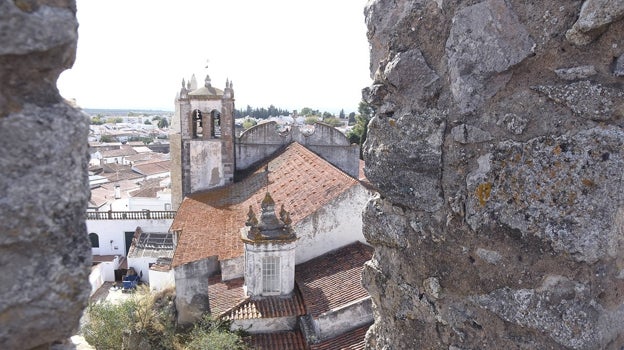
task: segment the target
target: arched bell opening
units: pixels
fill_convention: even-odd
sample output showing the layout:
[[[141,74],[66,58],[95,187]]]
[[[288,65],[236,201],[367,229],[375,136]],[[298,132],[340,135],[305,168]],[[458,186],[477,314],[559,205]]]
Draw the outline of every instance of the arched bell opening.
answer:
[[[221,114],[220,112],[216,110],[212,110],[210,114],[210,120],[212,121],[211,126],[211,137],[216,138],[221,138]]]
[[[203,115],[201,111],[197,109],[193,111],[191,116],[192,132],[192,138],[202,138],[203,132]]]

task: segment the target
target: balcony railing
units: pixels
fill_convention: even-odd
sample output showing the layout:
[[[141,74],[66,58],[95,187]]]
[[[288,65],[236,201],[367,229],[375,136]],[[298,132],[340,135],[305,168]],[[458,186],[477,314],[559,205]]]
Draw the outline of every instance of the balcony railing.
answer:
[[[153,211],[145,210],[143,211],[126,211],[86,212],[86,220],[130,220],[153,219],[159,220],[164,219],[174,219],[176,211]]]

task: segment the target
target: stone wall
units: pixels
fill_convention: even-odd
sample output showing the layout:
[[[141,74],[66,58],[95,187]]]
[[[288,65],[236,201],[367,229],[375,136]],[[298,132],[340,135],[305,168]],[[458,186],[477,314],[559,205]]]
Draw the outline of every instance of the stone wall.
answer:
[[[174,268],[174,273],[176,292],[176,297],[175,302],[177,314],[177,324],[186,326],[198,321],[204,313],[209,312],[210,308],[208,294],[208,278],[216,273],[219,269],[219,263],[215,255],[211,257],[179,266]]]
[[[257,165],[285,146],[293,142],[298,142],[318,155],[354,178],[359,178],[359,147],[351,144],[343,133],[333,127],[323,123],[316,123],[312,128],[304,129],[299,126],[291,126],[283,130],[279,127],[277,123],[273,121],[257,125],[243,132],[236,142],[236,170],[245,170]]]
[[[620,349],[624,343],[624,94],[624,2],[596,0],[558,2],[511,0],[460,1],[456,0],[371,0],[365,10],[371,53],[372,85],[364,90],[364,97],[375,109],[364,151],[367,176],[381,194],[367,204],[364,217],[364,236],[376,247],[373,259],[366,267],[362,278],[372,296],[376,322],[366,337],[370,349]]]
[[[77,33],[76,8],[73,0],[0,1],[0,219],[0,346],[4,349],[17,349],[44,348],[53,341],[69,337],[76,328],[91,289],[88,278],[91,262],[90,247],[84,220],[89,190],[87,174],[88,154],[87,149],[88,117],[63,101],[56,87],[56,82],[60,72],[72,66],[75,56]]]

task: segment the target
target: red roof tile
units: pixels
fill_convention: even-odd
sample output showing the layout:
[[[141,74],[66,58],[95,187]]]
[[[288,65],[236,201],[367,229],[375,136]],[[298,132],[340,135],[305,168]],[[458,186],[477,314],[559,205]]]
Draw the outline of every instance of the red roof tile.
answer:
[[[234,320],[283,317],[300,316],[305,314],[305,310],[300,293],[295,290],[290,297],[286,297],[274,296],[264,297],[257,299],[248,298],[237,305],[229,311],[224,314],[226,319]]]
[[[132,170],[136,171],[142,175],[146,176],[158,174],[165,173],[170,171],[170,160],[163,160],[165,161],[160,161],[147,163],[137,164],[132,167]]]
[[[296,224],[325,205],[338,196],[359,182],[298,143],[292,143],[266,163],[240,181],[226,187],[192,195],[184,199],[170,228],[174,231],[182,230],[174,258],[173,267],[217,255],[219,260],[230,259],[243,255],[243,244],[240,238],[240,230],[244,225],[250,204],[257,213],[266,192],[267,178],[269,184],[268,188],[278,207],[283,204],[290,213],[292,221]],[[264,171],[268,163],[268,172]]]
[[[372,258],[373,248],[360,242],[356,242],[296,266],[295,275],[295,280],[301,292],[308,313],[315,317],[323,313],[369,296],[368,292],[364,289],[361,283],[361,274],[365,262]]]
[[[291,296],[286,297],[274,296],[253,299],[244,295],[243,285],[244,281],[243,277],[223,282],[218,274],[217,276],[209,278],[209,301],[212,314],[217,315],[226,319],[233,320],[298,316],[305,314],[305,310],[300,293],[295,289]]]
[[[127,145],[123,145],[118,149],[114,149],[100,152],[103,158],[118,157],[123,156],[132,155],[137,153],[133,148]]]
[[[253,349],[262,350],[308,350],[309,348],[301,332],[297,331],[293,331],[289,332],[285,332],[262,334],[253,334],[245,339],[246,343]]]
[[[223,282],[221,280],[221,275],[216,275],[209,278],[209,285],[208,290],[210,307],[212,315],[219,315],[229,310],[234,306],[243,301],[246,297],[243,290],[244,280],[243,278],[239,278]]]
[[[320,343],[311,345],[309,350],[361,350],[365,349],[365,336],[368,329],[371,325],[365,325],[367,326],[360,327],[331,339],[326,340]]]

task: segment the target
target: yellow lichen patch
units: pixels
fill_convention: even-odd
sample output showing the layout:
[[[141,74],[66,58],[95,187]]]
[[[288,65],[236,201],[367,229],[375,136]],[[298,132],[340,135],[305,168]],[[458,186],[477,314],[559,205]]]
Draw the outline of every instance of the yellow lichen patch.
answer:
[[[476,187],[475,194],[481,206],[485,206],[486,202],[489,200],[491,192],[492,186],[493,185],[489,182],[488,182],[480,184],[477,188]]]
[[[583,185],[589,187],[593,187],[595,184],[592,180],[585,178],[584,177],[581,181]]]
[[[389,119],[389,122],[390,126],[395,127],[396,125],[396,121],[393,119]]]
[[[561,152],[562,151],[560,146],[558,145],[553,149],[553,153],[556,155],[559,155]]]

